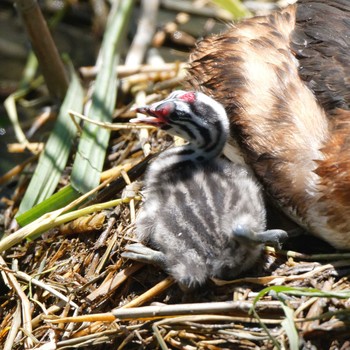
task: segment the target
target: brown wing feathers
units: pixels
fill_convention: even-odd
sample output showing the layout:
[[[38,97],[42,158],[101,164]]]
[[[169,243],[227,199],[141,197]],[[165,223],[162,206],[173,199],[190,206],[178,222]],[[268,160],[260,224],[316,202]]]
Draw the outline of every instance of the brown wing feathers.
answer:
[[[231,134],[267,191],[292,218],[303,224],[312,232],[340,248],[350,248],[350,116],[349,108],[350,104],[350,0],[321,0],[317,1],[301,0],[296,4],[268,16],[251,18],[235,25],[222,34],[213,36],[200,42],[191,56],[187,85],[203,91],[220,102],[225,106],[231,122]]]

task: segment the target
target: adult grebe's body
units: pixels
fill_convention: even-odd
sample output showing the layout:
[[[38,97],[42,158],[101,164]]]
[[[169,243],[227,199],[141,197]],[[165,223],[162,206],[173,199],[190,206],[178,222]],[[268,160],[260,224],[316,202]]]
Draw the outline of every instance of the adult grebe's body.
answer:
[[[350,249],[350,32],[350,0],[302,0],[293,5],[267,16],[251,18],[233,26],[226,32],[201,41],[191,55],[188,82],[190,87],[204,92],[224,105],[230,119],[232,140],[239,149],[245,160],[252,168],[268,194],[290,217],[313,233],[340,249]]]
[[[188,141],[187,145],[166,150],[150,165],[145,178],[145,202],[136,222],[136,232],[139,240],[152,248],[147,247],[142,244],[129,245],[123,256],[142,261],[158,263],[185,288],[192,288],[203,284],[211,277],[229,279],[253,266],[259,257],[265,242],[277,243],[287,235],[284,231],[276,230],[266,231],[264,203],[258,185],[244,166],[237,165],[220,157],[229,129],[229,124],[224,108],[215,101],[201,93],[176,91],[165,100],[148,107],[139,108],[139,112],[150,115],[136,120],[136,121],[158,126],[169,133],[183,137]]]

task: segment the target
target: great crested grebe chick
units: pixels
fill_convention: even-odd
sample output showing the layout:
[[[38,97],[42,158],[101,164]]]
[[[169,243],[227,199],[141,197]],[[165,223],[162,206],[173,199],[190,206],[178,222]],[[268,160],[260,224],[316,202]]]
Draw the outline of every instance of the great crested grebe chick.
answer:
[[[138,112],[149,115],[132,121],[156,126],[170,134],[180,136],[188,141],[186,145],[169,149],[161,153],[158,157],[148,168],[145,179],[145,201],[136,222],[136,234],[141,243],[128,245],[122,256],[144,262],[158,264],[177,281],[183,289],[194,288],[203,284],[210,278],[230,279],[253,266],[262,252],[263,244],[269,242],[278,245],[287,235],[285,231],[279,230],[266,231],[265,210],[260,188],[245,167],[233,163],[220,157],[228,135],[229,125],[226,113],[222,105],[202,93],[177,91],[164,100],[146,107],[138,108]]]

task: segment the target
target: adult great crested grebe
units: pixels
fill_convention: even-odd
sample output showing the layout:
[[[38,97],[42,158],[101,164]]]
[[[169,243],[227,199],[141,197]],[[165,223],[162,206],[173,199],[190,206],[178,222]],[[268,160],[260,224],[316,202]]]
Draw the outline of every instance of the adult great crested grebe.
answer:
[[[265,208],[260,188],[245,166],[238,165],[220,157],[229,132],[229,124],[225,110],[220,104],[202,93],[175,91],[167,98],[150,106],[138,108],[138,112],[149,115],[133,121],[157,126],[170,134],[180,136],[187,140],[188,144],[168,149],[160,154],[149,166],[145,179],[145,201],[136,221],[136,234],[141,243],[128,245],[122,256],[128,258],[160,265],[179,282],[180,286],[185,290],[202,285],[210,278],[230,279],[253,266],[262,252],[263,244],[269,242],[277,245],[287,236],[286,232],[279,230],[266,230]]]
[[[271,198],[293,219],[312,233],[340,249],[350,249],[350,32],[350,0],[301,0],[295,4],[266,16],[250,18],[232,26],[224,33],[212,36],[198,43],[190,58],[187,87],[202,91],[224,105],[230,120],[231,140],[238,148]]]

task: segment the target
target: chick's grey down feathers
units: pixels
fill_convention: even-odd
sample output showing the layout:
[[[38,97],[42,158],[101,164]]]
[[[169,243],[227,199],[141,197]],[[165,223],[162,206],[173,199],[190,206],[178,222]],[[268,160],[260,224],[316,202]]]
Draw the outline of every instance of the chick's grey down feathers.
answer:
[[[227,116],[222,106],[201,93],[194,93],[195,99],[181,100],[182,92],[177,92],[164,100],[141,111],[154,116],[159,115],[165,119],[160,127],[173,134],[180,134],[188,139],[189,144],[181,147],[174,147],[164,152],[150,165],[145,178],[145,199],[143,207],[136,221],[136,234],[139,240],[150,248],[146,248],[142,244],[129,245],[123,256],[146,262],[153,262],[161,266],[185,288],[191,288],[204,284],[209,278],[230,279],[253,266],[262,252],[263,242],[272,241],[277,243],[286,236],[285,232],[278,230],[266,231],[264,202],[259,187],[246,168],[219,157],[226,140],[228,129]],[[163,114],[165,109],[172,115]]]
[[[162,251],[166,257],[167,272],[182,284],[189,286],[202,284],[210,277],[228,279],[233,277],[254,264],[261,251],[262,245],[244,246],[234,239],[233,232],[234,227],[243,226],[248,229],[257,232],[265,229],[265,215],[262,199],[256,185],[247,174],[247,170],[237,166],[232,166],[227,161],[217,161],[203,165],[189,164],[175,166],[159,176],[156,183],[152,181],[152,188],[146,187],[146,201],[142,212],[137,222],[137,235],[141,241],[157,250]],[[152,177],[152,171],[147,175]]]

